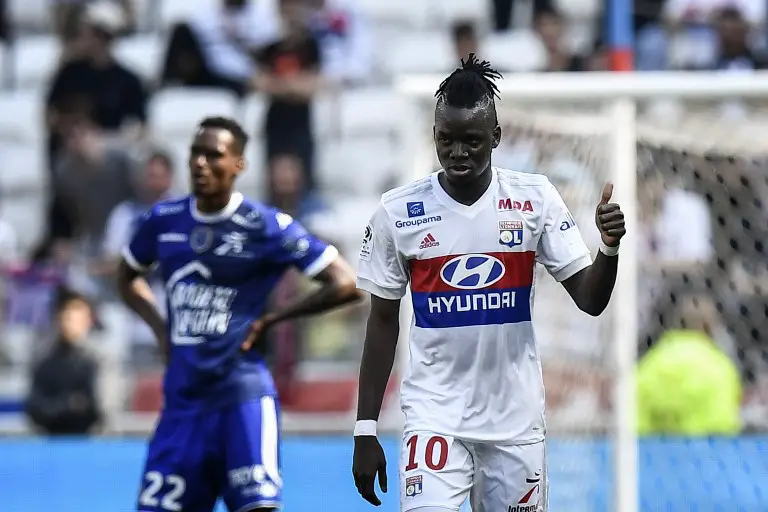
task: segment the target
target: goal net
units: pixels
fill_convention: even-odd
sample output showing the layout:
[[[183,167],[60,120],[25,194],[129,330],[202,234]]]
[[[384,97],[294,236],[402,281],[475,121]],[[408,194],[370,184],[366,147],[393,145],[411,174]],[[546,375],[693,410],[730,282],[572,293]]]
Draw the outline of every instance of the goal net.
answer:
[[[598,318],[589,317],[575,307],[565,290],[539,267],[537,271],[534,318],[547,391],[548,457],[551,511],[720,510],[759,510],[768,506],[768,455],[768,267],[763,245],[768,237],[768,111],[756,93],[686,96],[685,86],[661,100],[659,86],[651,99],[627,89],[625,101],[609,92],[586,91],[583,96],[560,93],[543,78],[541,96],[508,78],[497,106],[504,139],[492,162],[499,167],[546,174],[559,190],[589,246],[596,252],[600,239],[593,217],[604,183],[614,181],[619,202],[628,215],[628,235],[623,244],[618,285],[608,312]],[[431,136],[437,77],[420,77],[402,86],[414,111],[409,120],[407,140],[411,141],[408,180],[438,168]]]

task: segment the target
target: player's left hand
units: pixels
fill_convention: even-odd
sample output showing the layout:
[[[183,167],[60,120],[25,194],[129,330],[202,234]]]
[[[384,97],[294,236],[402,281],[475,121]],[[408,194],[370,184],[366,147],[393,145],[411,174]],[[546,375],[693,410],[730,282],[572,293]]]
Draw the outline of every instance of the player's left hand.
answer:
[[[600,201],[596,209],[595,218],[596,224],[600,232],[603,243],[607,246],[614,247],[619,245],[620,240],[626,233],[624,215],[617,203],[609,203],[612,196],[613,188],[613,184],[608,182],[603,189]]]

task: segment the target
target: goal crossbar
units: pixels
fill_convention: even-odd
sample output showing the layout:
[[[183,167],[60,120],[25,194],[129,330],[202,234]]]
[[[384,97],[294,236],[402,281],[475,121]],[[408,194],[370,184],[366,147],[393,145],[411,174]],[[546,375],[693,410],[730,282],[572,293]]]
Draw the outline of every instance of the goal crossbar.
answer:
[[[508,75],[499,85],[502,103],[524,104],[529,100],[541,104],[564,102],[600,103],[607,107],[600,116],[608,123],[610,146],[610,174],[615,187],[615,195],[625,214],[628,232],[621,244],[627,248],[621,252],[621,262],[613,301],[616,318],[613,334],[616,379],[614,385],[614,408],[616,433],[614,471],[617,476],[613,510],[624,512],[637,512],[639,507],[639,477],[636,426],[636,401],[633,375],[637,357],[638,307],[638,261],[635,253],[637,217],[637,141],[644,136],[642,127],[638,129],[637,102],[671,98],[690,101],[744,99],[755,100],[768,99],[768,71],[751,73],[690,72],[654,73],[560,73]],[[408,75],[397,78],[396,88],[405,97],[422,100],[431,99],[444,77],[433,75]],[[419,138],[417,131],[432,121],[425,119],[420,125],[410,114],[403,122],[404,142],[409,145]],[[410,162],[410,179],[424,174],[425,157],[417,154],[421,148],[413,148],[419,160]],[[566,124],[570,121],[565,115],[561,123]],[[761,135],[750,133],[750,137]]]

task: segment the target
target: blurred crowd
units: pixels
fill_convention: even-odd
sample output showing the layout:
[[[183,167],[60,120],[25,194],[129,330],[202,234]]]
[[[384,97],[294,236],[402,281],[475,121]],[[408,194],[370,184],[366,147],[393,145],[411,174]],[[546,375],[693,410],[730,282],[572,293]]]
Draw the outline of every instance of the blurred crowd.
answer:
[[[172,135],[157,128],[192,109],[180,99],[174,110],[161,110],[176,98],[232,98],[233,113],[257,112],[241,118],[255,137],[250,156],[251,181],[243,184],[244,191],[291,214],[321,236],[339,244],[352,260],[366,216],[380,193],[398,182],[397,139],[379,118],[398,122],[391,83],[401,71],[447,72],[471,52],[490,57],[504,74],[526,71],[577,72],[608,70],[610,58],[603,38],[607,7],[598,0],[470,0],[444,3],[448,15],[435,16],[407,2],[374,0],[157,0],[46,0],[41,22],[29,17],[19,0],[0,0],[0,38],[4,54],[2,95],[38,87],[43,119],[0,120],[0,152],[14,142],[4,143],[2,126],[41,123],[40,167],[45,186],[32,192],[43,198],[44,214],[21,210],[7,220],[7,208],[0,210],[0,262],[3,266],[3,328],[0,343],[0,411],[26,411],[36,424],[46,431],[67,433],[104,424],[124,409],[148,413],[160,407],[159,363],[151,333],[118,306],[112,280],[121,251],[142,213],[159,200],[186,191],[185,149],[193,124]],[[761,169],[741,167],[729,175],[736,183],[723,183],[721,164],[703,160],[701,173],[690,160],[660,152],[649,157],[655,171],[641,188],[642,253],[663,264],[647,269],[641,353],[672,329],[688,326],[717,339],[750,389],[759,389],[768,352],[761,342],[764,293],[747,289],[768,276],[760,247],[761,207],[744,206],[764,199]],[[635,0],[635,66],[640,72],[678,69],[746,71],[765,67],[765,0]],[[362,342],[364,307],[274,329],[269,354],[287,410],[347,413],[354,401],[356,369]],[[596,408],[609,401],[605,382],[588,368],[554,371],[551,397],[555,406],[568,402],[584,418],[583,404],[571,395],[586,383]],[[577,327],[585,362],[607,368],[605,334],[587,320]],[[52,71],[39,85],[23,73],[34,41],[56,42],[46,61],[32,64]],[[289,273],[272,300],[282,304],[312,285]],[[159,24],[157,6],[176,3],[181,14]],[[544,336],[557,337],[573,327],[550,324]],[[746,229],[746,241],[734,249],[732,233]],[[38,237],[26,221],[36,215],[42,219]],[[162,300],[163,286],[151,279],[154,291]],[[580,225],[591,224],[589,209]],[[0,189],[3,199],[16,191]]]

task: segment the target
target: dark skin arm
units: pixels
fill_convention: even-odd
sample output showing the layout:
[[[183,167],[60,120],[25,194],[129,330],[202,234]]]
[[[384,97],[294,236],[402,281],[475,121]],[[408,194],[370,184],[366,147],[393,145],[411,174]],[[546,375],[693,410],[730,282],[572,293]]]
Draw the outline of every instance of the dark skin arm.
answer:
[[[618,256],[607,256],[599,251],[592,265],[584,269],[562,282],[564,287],[577,305],[581,310],[593,316],[598,316],[604,311],[608,304],[615,284],[618,266]],[[613,185],[609,183],[604,187],[599,205],[596,210],[595,219],[604,244],[610,247],[618,246],[621,238],[626,234],[624,216],[618,204],[609,203],[613,189]]]
[[[356,288],[355,273],[346,261],[338,256],[331,264],[313,278],[322,285],[319,289],[287,307],[267,314],[252,323],[249,335],[240,347],[245,351],[250,350],[259,339],[263,332],[274,324],[291,319],[321,313],[361,299],[363,294]]]
[[[170,348],[167,337],[165,320],[157,309],[155,299],[150,287],[142,275],[127,264],[124,260],[120,260],[117,271],[117,289],[125,305],[134,312],[151,328],[157,339],[160,350],[165,362],[168,362]]]
[[[394,362],[399,331],[400,300],[390,300],[372,296],[365,341],[359,377],[359,386],[357,420],[378,420],[387,385]],[[358,491],[364,499],[377,507],[382,503],[375,493],[375,481],[377,473],[381,490],[386,493],[387,489],[386,462],[383,450],[375,436],[356,436],[353,460],[353,474]]]

